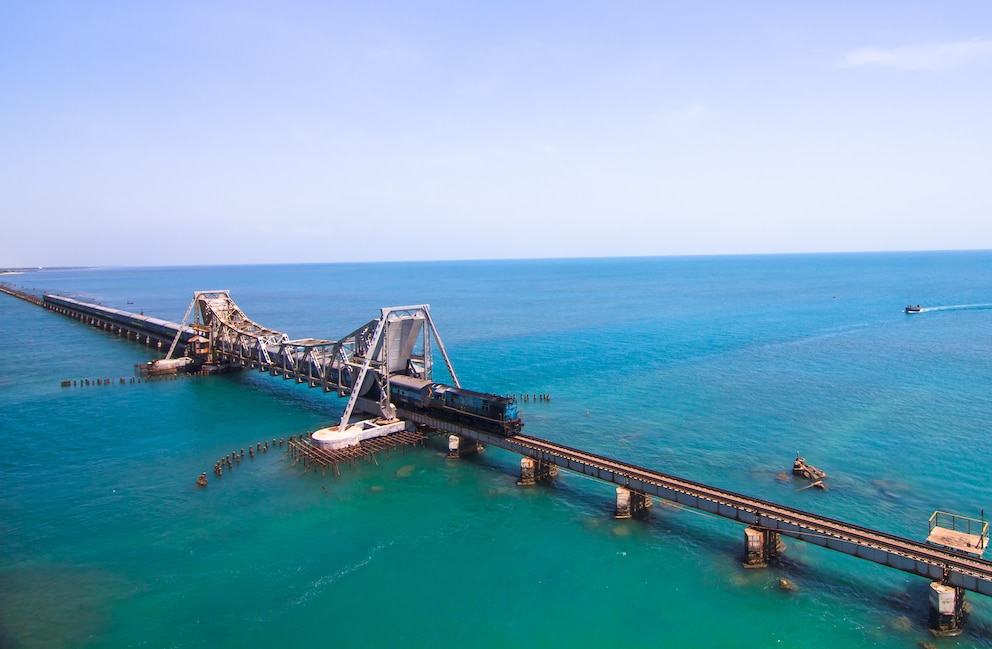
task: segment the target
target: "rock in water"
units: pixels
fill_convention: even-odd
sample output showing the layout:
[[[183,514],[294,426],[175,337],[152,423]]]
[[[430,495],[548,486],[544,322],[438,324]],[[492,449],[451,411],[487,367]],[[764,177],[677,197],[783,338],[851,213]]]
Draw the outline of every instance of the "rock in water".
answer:
[[[794,583],[784,577],[779,580],[779,585],[780,589],[787,591],[793,592],[798,590],[798,587]]]

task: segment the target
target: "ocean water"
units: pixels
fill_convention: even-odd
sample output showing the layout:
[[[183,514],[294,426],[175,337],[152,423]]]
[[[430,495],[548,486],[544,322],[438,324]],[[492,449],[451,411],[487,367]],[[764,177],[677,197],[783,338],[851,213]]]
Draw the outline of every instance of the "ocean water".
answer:
[[[211,468],[221,456],[260,441],[316,430],[339,417],[345,401],[263,374],[254,373],[62,389],[62,379],[131,377],[133,365],[155,357],[152,350],[0,294],[0,647],[388,647],[913,647],[928,641],[943,647],[992,647],[992,600],[969,593],[972,612],[963,636],[935,642],[927,630],[927,580],[790,540],[782,564],[762,571],[741,568],[742,526],[657,502],[650,521],[615,521],[612,487],[564,472],[552,487],[518,488],[519,457],[494,448],[462,461],[446,461],[442,444],[393,452],[334,474],[305,473],[274,449],[214,479]],[[46,270],[2,278],[11,283],[179,321],[195,290],[227,289],[252,319],[296,337],[338,338],[375,318],[382,306],[428,303],[463,386],[499,393],[550,393],[551,401],[521,403],[526,433],[907,537],[925,539],[929,515],[937,509],[975,516],[992,504],[992,252],[874,254],[114,269]],[[775,477],[788,471],[797,450],[828,474],[829,491],[800,490],[801,483]],[[909,303],[935,307],[913,316],[901,311]],[[206,470],[211,484],[197,489],[194,478]],[[796,592],[778,588],[782,577],[796,583]]]

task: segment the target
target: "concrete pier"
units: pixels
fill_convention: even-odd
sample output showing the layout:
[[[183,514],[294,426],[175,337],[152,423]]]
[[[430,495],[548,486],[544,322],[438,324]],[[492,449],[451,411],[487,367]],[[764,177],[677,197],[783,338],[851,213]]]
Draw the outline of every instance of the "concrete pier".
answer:
[[[777,531],[753,527],[746,527],[745,532],[745,548],[743,564],[744,568],[760,568],[765,567],[771,562],[778,558],[779,554],[786,548]]]
[[[450,435],[448,443],[448,453],[447,457],[450,459],[456,459],[479,452],[484,449],[481,444],[473,439],[456,435]]]
[[[929,602],[931,631],[935,636],[942,637],[954,636],[960,634],[965,614],[965,592],[963,588],[948,586],[939,581],[935,581],[930,584]]]
[[[529,486],[541,483],[551,483],[558,474],[558,467],[553,464],[525,457],[521,459],[520,479],[518,485],[525,486]]]
[[[337,425],[320,429],[311,434],[312,443],[319,448],[331,450],[337,450],[358,445],[363,441],[377,437],[381,437],[413,428],[405,422],[400,420],[392,421],[384,421],[369,419],[360,421],[351,422],[349,426],[343,430]]]
[[[623,487],[616,487],[616,501],[615,518],[620,519],[628,519],[632,518],[641,519],[645,519],[649,518],[651,509],[653,502],[650,496],[641,492],[633,491]]]
[[[530,458],[525,457],[520,460],[520,479],[517,485],[528,486],[536,484],[535,469],[537,461]]]

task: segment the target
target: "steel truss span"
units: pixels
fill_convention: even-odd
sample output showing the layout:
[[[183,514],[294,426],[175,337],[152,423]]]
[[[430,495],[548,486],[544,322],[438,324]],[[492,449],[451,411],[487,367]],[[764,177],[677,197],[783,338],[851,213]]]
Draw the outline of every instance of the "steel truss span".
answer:
[[[220,364],[228,363],[259,370],[349,398],[339,425],[342,430],[347,427],[353,412],[359,411],[390,419],[395,418],[395,408],[390,402],[389,378],[393,373],[432,381],[434,368],[432,348],[436,346],[456,387],[461,387],[426,304],[382,308],[379,319],[372,320],[338,340],[324,340],[309,338],[293,340],[287,334],[267,328],[251,320],[233,300],[227,290],[196,292],[183,320],[183,325],[193,316],[191,327],[209,340],[209,363]],[[179,342],[178,335],[167,357],[171,357]]]

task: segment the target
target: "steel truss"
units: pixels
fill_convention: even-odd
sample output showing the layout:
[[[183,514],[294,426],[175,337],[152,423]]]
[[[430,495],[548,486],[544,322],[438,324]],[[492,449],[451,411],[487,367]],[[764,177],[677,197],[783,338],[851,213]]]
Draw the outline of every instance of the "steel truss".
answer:
[[[337,341],[313,339],[292,340],[287,334],[263,327],[248,318],[226,291],[196,291],[181,325],[185,326],[192,313],[194,320],[191,326],[210,341],[206,362],[213,364],[233,364],[262,371],[343,396],[350,396],[339,425],[343,431],[355,410],[394,420],[397,411],[390,402],[389,376],[394,375],[412,376],[433,382],[433,364],[432,342],[436,344],[455,387],[461,387],[426,304],[383,308],[378,319],[372,320]],[[166,358],[171,357],[179,341],[178,335]]]

